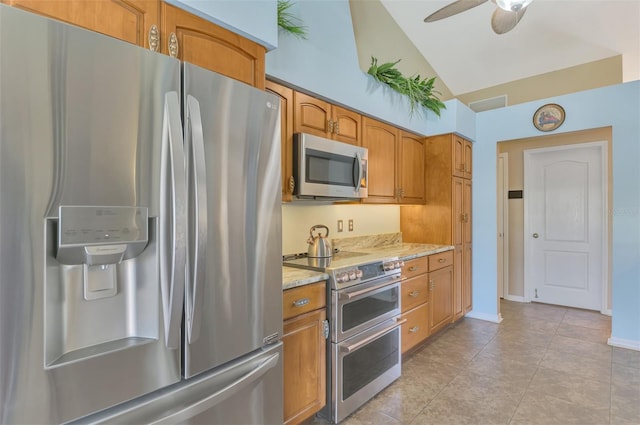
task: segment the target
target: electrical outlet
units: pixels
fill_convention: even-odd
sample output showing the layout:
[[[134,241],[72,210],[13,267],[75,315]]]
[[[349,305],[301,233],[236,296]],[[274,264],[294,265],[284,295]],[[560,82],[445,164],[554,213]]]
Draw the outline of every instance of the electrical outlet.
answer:
[[[348,222],[348,229],[350,232],[353,231],[354,227],[353,219],[349,219]]]
[[[343,232],[343,220],[338,220],[337,223],[337,231],[339,232]]]

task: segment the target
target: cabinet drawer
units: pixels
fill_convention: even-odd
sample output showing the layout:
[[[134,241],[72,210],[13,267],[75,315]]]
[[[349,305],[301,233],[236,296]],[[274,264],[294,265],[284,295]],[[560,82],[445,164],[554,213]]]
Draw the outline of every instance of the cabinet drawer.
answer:
[[[401,304],[403,313],[414,308],[415,307],[428,301],[429,286],[428,275],[424,274],[409,279],[402,282],[402,291]]]
[[[430,255],[428,258],[429,271],[433,271],[448,266],[453,265],[453,251],[447,251],[436,254]]]
[[[325,281],[286,290],[283,293],[283,320],[321,308],[326,307],[326,290]]]
[[[402,276],[406,279],[424,273],[428,272],[428,260],[426,256],[417,258],[405,261],[405,265],[402,269]]]
[[[402,319],[406,319],[408,321],[402,325],[402,332],[401,341],[402,353],[404,353],[426,339],[429,335],[429,326],[428,322],[429,318],[429,303],[426,303],[402,315]]]

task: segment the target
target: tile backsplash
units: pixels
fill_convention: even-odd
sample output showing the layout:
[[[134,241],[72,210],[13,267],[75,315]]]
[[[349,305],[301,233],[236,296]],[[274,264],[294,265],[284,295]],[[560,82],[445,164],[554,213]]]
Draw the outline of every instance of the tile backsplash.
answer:
[[[294,202],[282,205],[283,254],[306,252],[308,246],[306,242],[309,235],[309,231],[312,226],[319,224],[325,224],[329,229],[329,239],[348,239],[359,236],[400,233],[399,217],[401,208],[397,205],[352,205],[328,204],[324,205]],[[343,232],[337,232],[337,220],[343,220]],[[348,222],[351,218],[354,223],[354,231],[348,231]]]

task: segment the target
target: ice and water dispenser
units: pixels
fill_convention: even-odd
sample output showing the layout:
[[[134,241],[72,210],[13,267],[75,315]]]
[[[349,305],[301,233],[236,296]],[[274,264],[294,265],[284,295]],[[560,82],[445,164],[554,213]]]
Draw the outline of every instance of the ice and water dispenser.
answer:
[[[148,218],[148,208],[142,207],[60,206],[58,219],[47,220],[47,257],[45,297],[45,327],[46,367],[55,367],[98,355],[152,341],[158,339],[158,297],[157,246],[155,234],[155,218]]]

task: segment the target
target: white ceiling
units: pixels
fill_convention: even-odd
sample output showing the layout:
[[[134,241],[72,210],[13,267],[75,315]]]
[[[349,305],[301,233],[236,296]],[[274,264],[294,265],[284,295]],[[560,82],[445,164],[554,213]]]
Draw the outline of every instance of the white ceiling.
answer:
[[[423,23],[424,18],[454,0],[381,0],[386,9],[435,70],[439,77],[456,96],[488,87],[623,54],[623,81],[640,80],[640,0],[535,0],[529,5],[523,18],[513,30],[503,35],[496,35],[491,28],[491,15],[497,6],[491,1],[456,15],[437,22]]]

